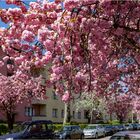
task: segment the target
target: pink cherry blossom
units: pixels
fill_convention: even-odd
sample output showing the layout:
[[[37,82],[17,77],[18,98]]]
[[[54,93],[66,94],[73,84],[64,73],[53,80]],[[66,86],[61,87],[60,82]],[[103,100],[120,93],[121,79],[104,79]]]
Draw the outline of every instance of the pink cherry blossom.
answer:
[[[35,37],[33,33],[31,31],[25,30],[22,32],[22,39],[25,41],[29,42],[33,42],[34,41],[34,37]]]

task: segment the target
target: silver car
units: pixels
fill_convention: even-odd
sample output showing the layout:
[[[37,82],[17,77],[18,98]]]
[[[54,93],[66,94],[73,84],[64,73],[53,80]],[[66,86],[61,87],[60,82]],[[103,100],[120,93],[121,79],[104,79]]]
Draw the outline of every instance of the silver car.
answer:
[[[105,129],[102,125],[98,124],[91,124],[87,126],[83,131],[84,133],[84,137],[87,138],[96,138],[96,139],[101,136],[105,136]]]

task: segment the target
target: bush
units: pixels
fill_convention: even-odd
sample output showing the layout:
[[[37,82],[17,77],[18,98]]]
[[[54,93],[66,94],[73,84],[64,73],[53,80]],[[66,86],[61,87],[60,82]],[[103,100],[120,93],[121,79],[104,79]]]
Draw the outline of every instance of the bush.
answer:
[[[84,129],[88,124],[79,124],[79,126],[82,128],[80,129]]]
[[[119,120],[113,120],[108,122],[110,123],[108,124],[115,125],[120,124]]]
[[[54,130],[56,131],[60,131],[62,129],[63,125],[64,124],[54,124]]]
[[[6,134],[8,131],[8,127],[6,125],[2,124],[0,124],[0,135]]]

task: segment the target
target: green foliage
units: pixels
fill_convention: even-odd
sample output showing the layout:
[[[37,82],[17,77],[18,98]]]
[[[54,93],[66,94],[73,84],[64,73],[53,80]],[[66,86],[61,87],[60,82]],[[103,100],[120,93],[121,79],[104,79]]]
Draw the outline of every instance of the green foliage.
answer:
[[[108,124],[115,125],[120,124],[119,120],[113,120],[108,122],[110,123]]]
[[[88,124],[79,124],[79,126],[82,128],[80,129],[84,129]]]
[[[0,124],[0,135],[6,134],[8,131],[8,127],[4,124]]]
[[[60,131],[62,129],[63,125],[64,124],[54,124],[54,130],[56,131]]]

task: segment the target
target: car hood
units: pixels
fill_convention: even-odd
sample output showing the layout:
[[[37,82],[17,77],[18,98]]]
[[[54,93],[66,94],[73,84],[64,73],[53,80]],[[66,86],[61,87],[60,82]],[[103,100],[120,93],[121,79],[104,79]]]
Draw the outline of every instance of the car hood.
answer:
[[[84,129],[83,132],[87,132],[88,133],[96,131],[96,129]]]
[[[70,131],[61,131],[57,133],[57,134],[61,135],[65,133],[68,133]]]
[[[17,133],[5,134],[7,135],[0,136],[0,139],[13,138],[20,138],[21,135],[22,137],[23,132],[17,132]]]

